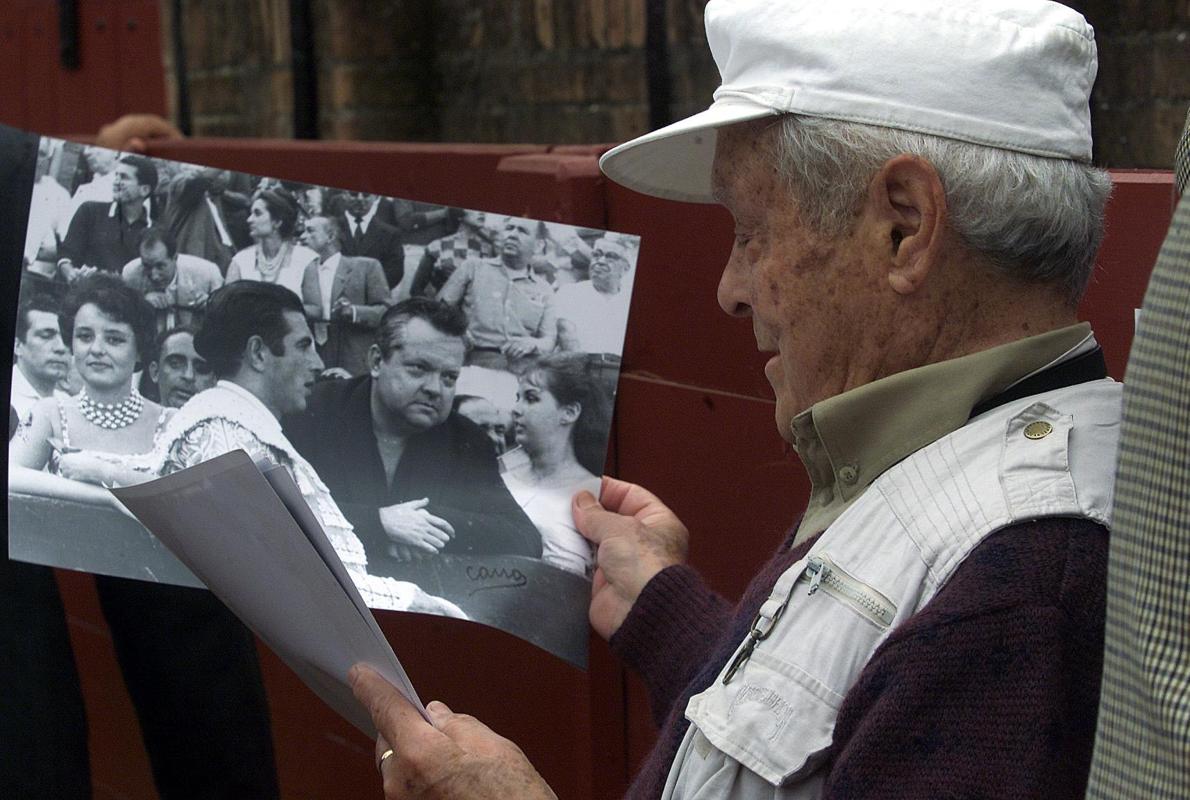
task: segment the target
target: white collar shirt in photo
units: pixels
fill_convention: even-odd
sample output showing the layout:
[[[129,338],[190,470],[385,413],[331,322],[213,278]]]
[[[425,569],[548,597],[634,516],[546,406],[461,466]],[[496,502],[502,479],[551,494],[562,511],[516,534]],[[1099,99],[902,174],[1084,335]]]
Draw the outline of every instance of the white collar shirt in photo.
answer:
[[[222,244],[228,247],[234,247],[233,243],[222,219],[222,215],[217,205],[208,193],[205,197],[205,201],[211,213],[212,220]]]
[[[630,294],[623,287],[619,293],[611,295],[598,291],[590,280],[564,285],[558,288],[555,300],[557,319],[570,321],[574,326],[580,349],[584,352],[595,353],[621,353],[629,314]]]
[[[337,252],[318,264],[318,275],[321,300],[322,316],[323,320],[329,320],[331,316],[331,302],[334,279],[341,260],[341,253]]]
[[[357,225],[356,215],[349,211],[344,212],[348,225],[348,229],[351,235],[364,235],[367,231],[377,211],[380,199],[376,199],[372,204],[367,212],[362,216]]]

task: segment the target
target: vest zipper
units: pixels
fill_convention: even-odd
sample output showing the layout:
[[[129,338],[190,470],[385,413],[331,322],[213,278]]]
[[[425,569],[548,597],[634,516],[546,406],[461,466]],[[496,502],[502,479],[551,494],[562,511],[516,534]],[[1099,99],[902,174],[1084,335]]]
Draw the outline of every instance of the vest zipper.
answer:
[[[808,596],[815,594],[820,588],[847,605],[873,624],[882,629],[888,628],[893,622],[897,607],[884,595],[845,572],[825,555],[816,555],[808,560],[803,576],[808,578],[809,583]]]

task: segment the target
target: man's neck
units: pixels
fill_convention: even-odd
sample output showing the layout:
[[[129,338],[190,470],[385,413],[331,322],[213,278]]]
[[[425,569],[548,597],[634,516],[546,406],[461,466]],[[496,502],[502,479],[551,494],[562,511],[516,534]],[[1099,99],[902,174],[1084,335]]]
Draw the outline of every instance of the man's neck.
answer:
[[[391,443],[403,442],[413,435],[414,431],[387,411],[384,406],[379,396],[375,380],[373,379],[370,396],[370,414],[373,432],[378,439],[383,439]]]
[[[331,258],[341,252],[338,248],[327,248],[319,251],[319,259],[320,263],[324,264]]]
[[[119,204],[120,212],[125,222],[131,224],[141,219],[145,215],[144,201],[142,198],[135,201],[121,201]]]
[[[26,370],[22,361],[18,360],[17,365],[21,374],[34,390],[43,398],[52,396],[57,384],[57,378],[49,379],[37,376],[30,375]]]
[[[504,267],[511,272],[526,272],[528,269],[528,259],[523,258],[519,256],[503,256],[501,261]]]
[[[245,390],[258,399],[270,412],[278,421],[281,417],[280,410],[270,391],[266,379],[257,373],[242,370],[227,380]]]

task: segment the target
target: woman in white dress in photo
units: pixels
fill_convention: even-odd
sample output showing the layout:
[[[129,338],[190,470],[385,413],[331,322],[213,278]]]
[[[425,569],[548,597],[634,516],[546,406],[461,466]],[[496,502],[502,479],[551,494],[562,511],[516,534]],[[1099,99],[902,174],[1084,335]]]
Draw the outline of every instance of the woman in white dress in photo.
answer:
[[[307,266],[318,259],[318,254],[296,242],[298,210],[297,203],[282,189],[269,189],[257,192],[250,206],[248,216],[248,231],[255,243],[235,254],[228,268],[226,279],[228,283],[243,279],[260,281],[284,286],[300,297],[303,277]]]
[[[588,368],[585,354],[552,354],[541,359],[520,378],[512,419],[514,434],[523,458],[517,459],[513,453],[506,455],[504,479],[508,489],[541,533],[545,563],[590,578],[593,562],[591,546],[575,529],[571,511],[571,497],[583,488],[598,496],[606,451],[606,441],[611,415],[611,394],[597,374]]]
[[[48,397],[35,405],[29,424],[20,429],[10,445],[10,491],[49,495],[64,499],[115,505],[112,495],[102,487],[135,483],[151,478],[154,441],[172,412],[141,396],[132,383],[138,366],[148,362],[156,334],[155,311],[140,295],[114,276],[100,273],[80,280],[65,299],[59,318],[63,338],[71,348],[73,362],[83,384],[76,397]]]

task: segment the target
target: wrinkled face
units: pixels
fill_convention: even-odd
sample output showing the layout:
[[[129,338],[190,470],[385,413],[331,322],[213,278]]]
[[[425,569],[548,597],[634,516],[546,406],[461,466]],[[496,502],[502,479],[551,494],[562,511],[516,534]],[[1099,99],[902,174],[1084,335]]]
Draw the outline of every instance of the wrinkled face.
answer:
[[[75,365],[86,386],[94,389],[105,390],[121,388],[130,384],[138,359],[137,345],[132,327],[128,323],[116,321],[92,303],[82,305],[75,316],[72,346]]]
[[[501,251],[506,261],[510,259],[526,262],[532,254],[535,244],[535,238],[534,231],[537,223],[525,219],[509,217],[503,225],[501,233]]]
[[[456,383],[463,365],[465,346],[462,338],[442,333],[423,319],[413,318],[405,323],[400,347],[393,350],[387,358],[382,358],[378,348],[374,346],[371,354],[374,397],[395,428],[412,433],[437,426],[447,419],[454,399]]]
[[[195,394],[215,385],[215,378],[208,364],[194,350],[192,333],[180,332],[169,337],[163,345],[158,359],[149,365],[150,379],[157,384],[162,404],[168,407],[179,408]]]
[[[547,443],[569,436],[571,425],[574,419],[573,408],[562,406],[546,387],[539,372],[529,372],[518,383],[517,399],[512,411],[512,424],[517,443],[529,449],[536,449]]]
[[[347,209],[352,215],[363,216],[369,212],[372,206],[374,199],[374,195],[364,192],[351,191],[346,193],[346,205]]]
[[[15,355],[23,372],[32,379],[51,383],[62,379],[68,373],[70,354],[61,337],[57,316],[51,312],[35,310],[27,311],[28,330],[24,339],[15,342]]]
[[[507,448],[506,435],[507,426],[504,416],[496,406],[484,398],[475,398],[460,404],[458,413],[470,420],[482,429],[492,443],[497,454],[503,454]]]
[[[628,261],[623,247],[607,239],[600,239],[593,245],[589,270],[589,274],[595,289],[605,294],[616,294],[620,291],[623,277],[628,268]]]
[[[333,235],[330,231],[330,223],[326,218],[316,216],[309,219],[305,222],[301,236],[301,243],[314,251],[324,255],[329,251],[333,251],[335,242]]]
[[[115,166],[112,191],[114,200],[122,203],[139,201],[143,201],[150,193],[149,186],[140,184],[137,171],[131,164],[119,163]]]
[[[756,124],[740,124],[718,131],[713,180],[716,199],[731,213],[735,224],[735,242],[718,287],[718,302],[727,313],[751,318],[758,350],[772,355],[764,369],[777,397],[776,422],[782,436],[791,440],[790,421],[800,412],[819,401],[871,380],[871,344],[879,339],[883,323],[879,306],[881,293],[875,270],[865,269],[866,250],[852,232],[833,239],[825,237],[803,223],[798,206],[772,166],[767,134]]]
[[[248,215],[248,232],[252,238],[258,240],[263,239],[279,231],[279,227],[264,201],[258,198],[251,203]]]
[[[301,412],[306,408],[307,400],[315,381],[324,365],[315,348],[314,340],[303,313],[286,310],[283,315],[290,329],[282,341],[283,348],[281,355],[275,355],[265,347],[266,363],[264,373],[271,407],[280,414]]]
[[[165,245],[159,242],[140,247],[140,252],[145,279],[157,291],[166,289],[173,280],[176,273],[176,256],[170,256]]]

